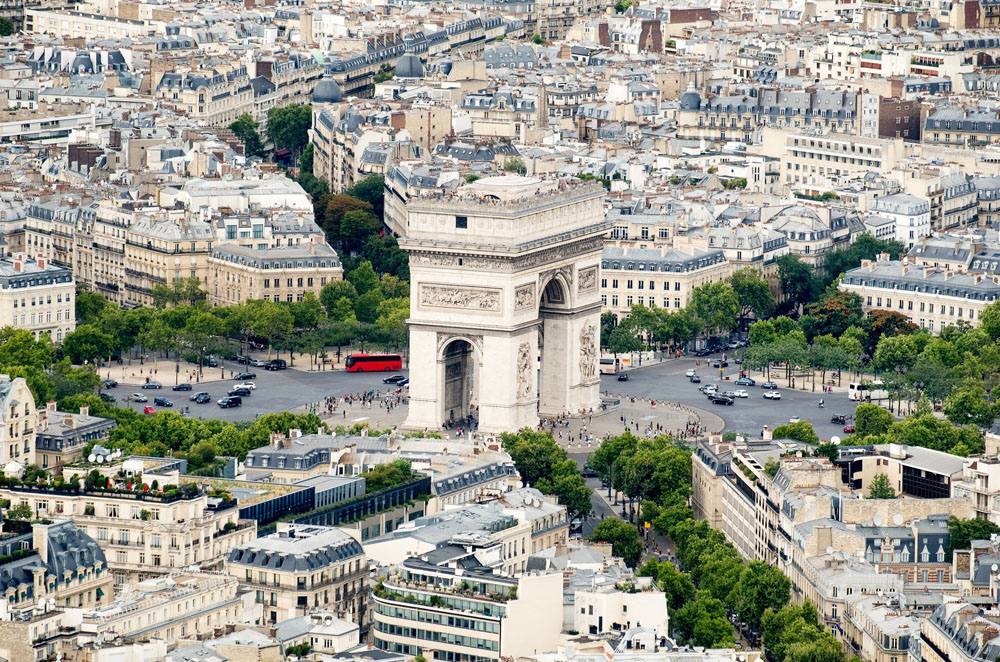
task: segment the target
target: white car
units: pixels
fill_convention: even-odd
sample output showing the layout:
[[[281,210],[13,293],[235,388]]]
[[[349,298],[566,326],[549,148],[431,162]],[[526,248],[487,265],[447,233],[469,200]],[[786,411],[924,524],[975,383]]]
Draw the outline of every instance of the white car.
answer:
[[[798,416],[793,416],[789,419],[789,423],[797,423],[801,421],[801,418]]]
[[[690,368],[686,370],[685,376],[689,378],[697,374],[695,369],[694,368]]]
[[[748,398],[749,396],[747,390],[743,389],[738,389],[734,391],[735,397],[740,398]]]
[[[256,389],[255,383],[251,381],[241,381],[234,384],[233,388],[246,388],[252,390]]]
[[[148,402],[147,396],[141,393],[134,393],[130,395],[130,399],[135,402],[143,403]]]
[[[706,388],[703,391],[705,395],[710,397],[716,393],[717,392],[717,388],[711,385]]]
[[[774,390],[770,390],[763,393],[763,397],[766,399],[770,399],[777,400],[781,399],[781,395],[779,391]]]

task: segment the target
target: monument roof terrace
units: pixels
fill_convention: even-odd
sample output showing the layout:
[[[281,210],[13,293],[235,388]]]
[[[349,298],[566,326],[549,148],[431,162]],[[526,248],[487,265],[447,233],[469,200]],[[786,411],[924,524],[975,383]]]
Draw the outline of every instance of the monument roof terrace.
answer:
[[[463,208],[482,207],[482,212],[491,215],[516,215],[526,211],[537,212],[541,208],[551,205],[562,205],[575,200],[605,194],[605,189],[601,183],[575,179],[549,179],[506,175],[485,178],[463,186],[453,192],[425,191],[408,201],[408,206],[411,210],[428,209],[446,209],[452,211]]]

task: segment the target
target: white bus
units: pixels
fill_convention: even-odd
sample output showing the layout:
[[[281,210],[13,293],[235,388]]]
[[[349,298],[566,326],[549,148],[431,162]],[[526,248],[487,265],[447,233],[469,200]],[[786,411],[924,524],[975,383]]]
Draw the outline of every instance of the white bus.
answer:
[[[600,360],[600,374],[616,374],[619,372],[620,364],[619,359],[611,357],[602,357]]]
[[[868,382],[850,383],[848,396],[850,400],[861,402],[876,402],[888,398],[888,392],[881,381],[877,380],[873,382]]]

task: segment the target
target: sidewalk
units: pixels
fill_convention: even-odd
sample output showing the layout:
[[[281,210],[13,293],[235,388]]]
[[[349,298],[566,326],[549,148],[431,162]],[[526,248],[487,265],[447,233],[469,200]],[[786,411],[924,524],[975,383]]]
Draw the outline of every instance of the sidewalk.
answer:
[[[127,360],[121,365],[114,364],[98,368],[97,372],[101,379],[113,379],[121,385],[140,385],[149,380],[158,381],[166,387],[171,387],[179,383],[189,382],[194,385],[201,383],[209,383],[225,380],[228,371],[239,369],[238,364],[227,362],[220,368],[203,367],[200,373],[197,365],[182,361],[178,362],[172,359],[145,360],[131,359],[131,366]]]

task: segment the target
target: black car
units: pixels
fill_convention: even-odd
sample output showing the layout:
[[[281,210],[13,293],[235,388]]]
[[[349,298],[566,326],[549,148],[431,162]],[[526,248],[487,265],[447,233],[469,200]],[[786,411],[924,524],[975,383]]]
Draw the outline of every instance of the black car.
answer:
[[[691,383],[701,383],[701,378],[697,375],[692,375],[689,379]]]
[[[236,359],[238,363],[246,365],[249,365],[252,360],[252,358],[248,356],[239,355]]]
[[[714,395],[710,398],[713,404],[722,405],[730,405],[730,406],[734,404],[734,399],[730,397],[723,395]]]
[[[172,388],[173,391],[189,391],[193,390],[192,384],[188,383],[183,383],[173,386]]]
[[[110,394],[101,392],[99,396],[102,401],[109,404],[116,404],[116,398]]]
[[[228,391],[227,395],[232,396],[249,397],[252,393],[251,389],[239,387],[235,387]]]
[[[226,396],[217,401],[217,403],[220,408],[225,408],[238,407],[242,405],[242,398],[239,396]]]
[[[256,379],[256,373],[248,371],[246,372],[242,372],[236,375],[234,379],[237,380],[251,380]]]
[[[830,422],[834,424],[838,424],[843,425],[847,423],[847,417],[844,415],[833,415]]]
[[[729,363],[725,360],[716,360],[713,364],[714,369],[715,368],[723,368],[728,367]]]
[[[405,376],[397,374],[389,377],[383,378],[383,384],[396,384],[404,380]]]
[[[155,397],[154,400],[154,405],[164,407],[172,407],[173,403],[169,400],[163,397]]]
[[[102,381],[102,386],[107,389],[114,388],[118,386],[118,381],[111,379],[106,379]]]
[[[627,373],[621,372],[619,372],[617,378],[618,381],[628,381],[629,378]]]
[[[712,350],[705,348],[706,349],[697,350],[699,351],[695,352],[695,356],[699,357],[703,357],[708,356],[712,354]]]
[[[151,380],[143,384],[140,388],[145,389],[162,389],[162,384],[156,381]]]
[[[281,359],[274,359],[266,363],[263,367],[266,370],[273,371],[286,369],[287,365],[286,361]]]
[[[208,403],[211,399],[210,393],[205,392],[199,392],[188,398],[198,404],[203,404]]]
[[[585,478],[598,477],[598,473],[593,469],[589,467],[584,467],[581,472],[581,476]]]

